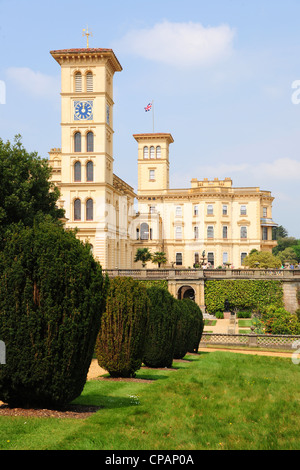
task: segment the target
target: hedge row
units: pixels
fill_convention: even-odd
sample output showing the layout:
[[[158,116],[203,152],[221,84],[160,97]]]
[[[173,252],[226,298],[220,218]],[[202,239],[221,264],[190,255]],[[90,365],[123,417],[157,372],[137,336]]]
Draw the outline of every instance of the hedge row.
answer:
[[[103,316],[97,343],[96,353],[99,365],[106,370],[114,377],[133,377],[142,364],[152,368],[171,367],[174,358],[183,358],[187,352],[197,352],[204,326],[202,313],[199,307],[190,300],[176,300],[165,288],[153,285],[147,289],[141,283],[130,278],[115,278],[110,281],[109,293],[107,298],[106,311]]]
[[[211,314],[215,314],[218,312],[224,312],[225,299],[229,302],[230,308],[232,310],[249,310],[261,312],[265,304],[272,304],[278,307],[283,307],[283,291],[281,282],[274,280],[269,281],[257,280],[209,280],[205,282],[205,297],[206,311]]]

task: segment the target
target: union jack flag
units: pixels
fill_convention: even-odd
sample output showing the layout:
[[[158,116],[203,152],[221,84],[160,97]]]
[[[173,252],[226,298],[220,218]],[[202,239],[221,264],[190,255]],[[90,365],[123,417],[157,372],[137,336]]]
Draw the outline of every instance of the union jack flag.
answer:
[[[145,112],[150,111],[152,106],[152,103],[150,103],[144,108],[145,110]]]

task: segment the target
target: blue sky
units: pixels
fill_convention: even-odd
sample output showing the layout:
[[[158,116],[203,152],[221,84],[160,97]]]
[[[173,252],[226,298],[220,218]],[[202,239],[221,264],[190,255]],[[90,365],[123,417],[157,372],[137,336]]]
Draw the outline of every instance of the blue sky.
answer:
[[[114,85],[114,172],[137,189],[137,144],[132,135],[136,133],[152,132],[152,114],[143,112],[149,101],[154,101],[154,123],[156,132],[170,132],[175,140],[170,149],[170,187],[189,188],[191,179],[232,177],[234,187],[257,186],[264,190],[270,190],[275,198],[273,205],[273,219],[288,230],[290,236],[300,237],[299,208],[300,148],[300,91],[300,31],[299,26],[300,0],[212,0],[208,1],[196,0],[154,0],[147,2],[140,0],[83,1],[59,0],[0,0],[0,84],[5,84],[5,103],[0,91],[0,137],[5,141],[20,132],[25,148],[47,158],[50,148],[60,147],[60,68],[48,52],[55,49],[85,47],[86,43],[81,30],[88,25],[93,34],[89,47],[113,48],[124,70],[115,74]]]

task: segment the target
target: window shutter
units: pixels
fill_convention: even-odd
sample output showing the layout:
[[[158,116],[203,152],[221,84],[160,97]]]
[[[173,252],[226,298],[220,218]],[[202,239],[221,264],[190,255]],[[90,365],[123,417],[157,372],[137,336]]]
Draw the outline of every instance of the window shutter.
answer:
[[[75,92],[81,92],[82,90],[82,77],[81,73],[76,73],[75,76]]]
[[[93,92],[93,74],[90,72],[88,72],[86,76],[86,91],[89,92]]]

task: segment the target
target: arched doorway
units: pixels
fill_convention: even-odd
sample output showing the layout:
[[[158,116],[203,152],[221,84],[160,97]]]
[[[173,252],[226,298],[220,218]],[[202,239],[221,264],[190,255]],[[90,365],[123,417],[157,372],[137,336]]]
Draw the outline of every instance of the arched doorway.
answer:
[[[178,291],[178,295],[177,296],[179,300],[186,299],[186,298],[195,301],[195,293],[194,289],[190,286],[181,286]]]

